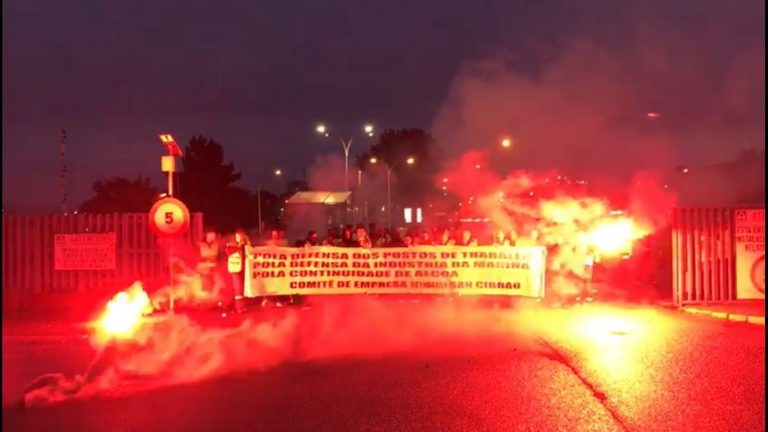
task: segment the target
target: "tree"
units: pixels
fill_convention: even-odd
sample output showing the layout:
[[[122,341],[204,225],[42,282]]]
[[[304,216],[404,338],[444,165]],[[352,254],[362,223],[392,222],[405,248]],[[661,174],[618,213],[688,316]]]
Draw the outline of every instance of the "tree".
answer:
[[[95,182],[92,188],[96,195],[80,205],[79,211],[91,213],[115,213],[148,212],[152,205],[159,195],[159,190],[151,184],[149,179],[140,176],[133,180],[125,178],[112,178]]]
[[[421,204],[435,192],[433,178],[436,173],[437,169],[433,156],[435,141],[430,133],[422,129],[410,128],[411,129],[387,130],[381,134],[377,142],[371,146],[370,150],[357,158],[357,167],[363,170],[373,169],[377,168],[369,162],[370,158],[374,157],[392,168],[393,181],[396,185],[395,191],[401,202],[406,203]],[[412,156],[416,162],[412,167],[408,165],[403,161]]]
[[[228,231],[238,228],[250,228],[256,223],[249,217],[250,195],[248,191],[232,184],[241,179],[241,174],[235,171],[234,163],[224,163],[224,152],[222,146],[213,140],[198,135],[192,138],[186,147],[182,158],[183,170],[179,175],[179,196],[193,212],[202,212],[206,222],[216,226],[219,230]]]

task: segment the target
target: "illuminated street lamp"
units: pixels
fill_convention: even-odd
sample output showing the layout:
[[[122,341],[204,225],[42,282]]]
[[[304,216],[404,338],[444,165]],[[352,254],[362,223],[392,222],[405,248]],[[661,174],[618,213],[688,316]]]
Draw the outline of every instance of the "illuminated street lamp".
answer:
[[[387,217],[388,227],[391,227],[391,215],[392,211],[391,206],[391,174],[393,169],[400,164],[404,162],[409,165],[413,165],[415,162],[415,157],[408,157],[392,164],[387,166]],[[379,159],[372,157],[369,161],[373,164],[377,163]]]
[[[349,162],[349,154],[354,136],[346,140],[337,135],[329,130],[327,126],[323,124],[318,124],[315,129],[317,133],[328,138],[332,136],[338,139],[342,146],[345,158],[345,174],[344,179],[345,191],[349,191],[349,178],[348,174]],[[362,130],[367,136],[372,137],[374,133],[374,126],[370,123],[363,125]]]
[[[263,233],[262,213],[261,196],[261,185],[257,185],[257,202],[258,224],[258,228],[259,236],[261,237]],[[280,168],[276,168],[273,173],[275,177],[279,177],[282,175],[282,171]]]
[[[500,144],[502,148],[510,148],[512,144],[512,142],[511,138],[507,137],[506,137],[501,140]]]

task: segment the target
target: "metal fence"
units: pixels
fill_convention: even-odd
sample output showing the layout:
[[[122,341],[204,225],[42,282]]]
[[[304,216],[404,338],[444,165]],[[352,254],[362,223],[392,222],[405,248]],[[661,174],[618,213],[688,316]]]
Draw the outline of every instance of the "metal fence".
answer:
[[[672,230],[672,270],[674,302],[679,305],[695,303],[736,301],[736,282],[734,236],[734,208],[676,208],[673,213]]]
[[[150,229],[146,212],[125,214],[14,215],[2,215],[2,277],[3,311],[23,308],[24,299],[36,294],[86,294],[117,290],[127,286],[135,280],[157,283],[168,277],[168,269],[155,236]],[[115,232],[115,270],[80,270],[66,271],[54,270],[54,234],[108,233]],[[190,229],[185,236],[186,241],[202,238],[202,214],[192,214]]]

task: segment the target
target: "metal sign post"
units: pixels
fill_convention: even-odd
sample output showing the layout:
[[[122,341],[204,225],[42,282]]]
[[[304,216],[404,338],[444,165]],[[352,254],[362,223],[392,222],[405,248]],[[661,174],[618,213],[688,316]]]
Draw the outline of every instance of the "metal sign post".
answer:
[[[161,168],[162,172],[166,172],[168,177],[167,197],[172,199],[174,191],[173,184],[173,176],[176,166],[176,156],[182,156],[181,149],[177,144],[171,134],[160,134],[158,137],[168,151],[168,155],[161,157]],[[181,212],[183,219],[174,221],[174,211],[166,211],[163,215],[165,226],[180,224],[183,226],[182,231],[187,229],[189,221],[189,213],[184,204],[177,200],[173,202],[167,202],[166,206],[169,205],[184,209]],[[173,293],[174,281],[173,258],[173,238],[170,238],[169,247],[169,257],[168,261],[170,285],[170,310],[174,311],[174,300]],[[150,219],[152,223],[157,223],[156,219],[150,212]],[[153,225],[156,229],[161,227],[162,223],[159,225]]]

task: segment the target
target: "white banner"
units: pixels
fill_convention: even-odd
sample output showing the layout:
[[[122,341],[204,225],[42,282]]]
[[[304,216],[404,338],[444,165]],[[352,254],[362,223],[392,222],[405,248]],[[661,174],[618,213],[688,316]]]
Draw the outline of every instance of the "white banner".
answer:
[[[54,234],[54,270],[114,270],[116,266],[116,237],[115,232],[108,233],[86,234]]]
[[[735,246],[737,299],[765,299],[765,209],[745,209],[735,211]]]
[[[245,283],[245,297],[298,294],[311,295],[340,294],[428,294],[495,295],[544,297],[545,247],[503,247],[419,246],[408,248],[385,248],[377,249],[322,247],[306,248],[254,247],[247,261],[252,277]]]

